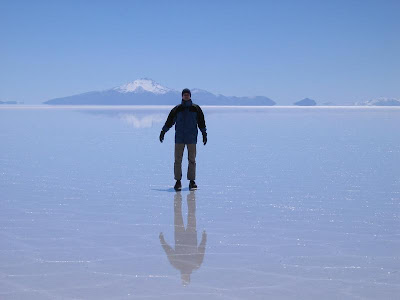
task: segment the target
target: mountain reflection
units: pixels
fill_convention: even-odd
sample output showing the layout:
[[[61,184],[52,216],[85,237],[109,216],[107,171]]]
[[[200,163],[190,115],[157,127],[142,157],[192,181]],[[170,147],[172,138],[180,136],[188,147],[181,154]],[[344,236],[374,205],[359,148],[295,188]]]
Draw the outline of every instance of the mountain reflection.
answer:
[[[137,129],[144,128],[150,128],[157,123],[159,126],[166,120],[169,111],[163,110],[154,110],[150,111],[137,109],[138,110],[133,110],[128,109],[124,110],[117,110],[110,108],[111,109],[95,110],[79,110],[79,112],[90,114],[96,116],[101,116],[115,118],[119,119]]]

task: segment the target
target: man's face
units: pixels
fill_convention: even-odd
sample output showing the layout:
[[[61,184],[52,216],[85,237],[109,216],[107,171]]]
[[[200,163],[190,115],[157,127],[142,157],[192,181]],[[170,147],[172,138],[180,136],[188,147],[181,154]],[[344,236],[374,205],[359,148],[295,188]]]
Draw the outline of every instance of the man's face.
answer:
[[[190,100],[190,96],[191,98],[190,93],[185,93],[182,95],[182,99],[186,101]]]

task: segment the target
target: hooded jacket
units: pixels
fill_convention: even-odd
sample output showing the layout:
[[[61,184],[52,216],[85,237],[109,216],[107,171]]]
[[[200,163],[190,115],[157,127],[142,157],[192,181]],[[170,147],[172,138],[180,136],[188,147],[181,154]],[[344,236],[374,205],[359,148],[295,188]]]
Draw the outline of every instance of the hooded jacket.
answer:
[[[206,126],[203,113],[199,105],[193,103],[192,100],[182,100],[181,104],[175,106],[170,112],[164,126],[163,126],[162,130],[166,132],[175,124],[175,143],[193,144],[197,144],[198,131],[197,126],[199,128],[203,135],[206,134]]]

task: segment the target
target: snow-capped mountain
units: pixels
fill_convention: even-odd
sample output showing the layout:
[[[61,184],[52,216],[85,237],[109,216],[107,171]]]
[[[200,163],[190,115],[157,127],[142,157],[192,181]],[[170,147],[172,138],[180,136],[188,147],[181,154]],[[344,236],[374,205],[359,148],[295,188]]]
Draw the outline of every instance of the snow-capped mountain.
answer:
[[[68,105],[175,105],[181,103],[181,91],[165,87],[151,79],[147,78],[141,78],[134,81],[113,88],[100,91],[96,91],[59,98],[52,99],[44,102],[46,104],[51,104],[55,105],[59,104]],[[193,102],[200,105],[256,105],[269,106],[277,104],[272,100],[264,96],[248,97],[240,97],[217,95],[202,89],[194,88],[191,91]]]
[[[112,89],[122,93],[132,93],[150,92],[156,94],[165,94],[174,90],[171,89],[163,86],[151,79],[147,78],[142,78],[136,80],[132,82],[127,83],[117,87],[116,87]]]
[[[381,97],[377,98],[365,101],[360,101],[355,103],[355,105],[374,106],[400,106],[400,99],[392,98]]]

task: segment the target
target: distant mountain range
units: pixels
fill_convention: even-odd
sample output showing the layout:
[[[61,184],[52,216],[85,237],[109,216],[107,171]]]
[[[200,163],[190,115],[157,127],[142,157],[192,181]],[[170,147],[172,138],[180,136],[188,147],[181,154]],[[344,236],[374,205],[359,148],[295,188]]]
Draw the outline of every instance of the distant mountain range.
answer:
[[[376,98],[371,100],[356,102],[355,105],[370,106],[400,106],[400,99],[391,98],[379,97],[381,98]]]
[[[113,88],[100,91],[95,91],[64,97],[52,99],[44,102],[44,104],[57,105],[175,105],[181,102],[181,91],[165,87],[151,79],[147,78],[141,78],[134,81]],[[193,88],[191,90],[193,102],[200,105],[261,106],[272,106],[277,103],[266,96],[242,97],[217,95],[205,90]],[[353,104],[347,104],[345,105],[370,106],[400,106],[400,100],[392,98],[377,98],[370,100],[357,102]],[[304,106],[333,106],[338,104],[330,102],[324,102],[319,104],[314,100],[306,98],[289,105]]]
[[[101,91],[94,91],[65,97],[52,99],[44,102],[44,104],[59,105],[175,105],[181,102],[181,91],[168,88],[163,86],[151,79],[146,78],[142,78],[132,82],[113,88]],[[191,91],[193,102],[200,105],[247,105],[252,106],[256,105],[269,106],[275,105],[276,102],[264,96],[246,97],[225,96],[220,94],[216,95],[205,90],[194,88]]]

